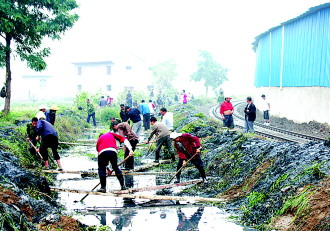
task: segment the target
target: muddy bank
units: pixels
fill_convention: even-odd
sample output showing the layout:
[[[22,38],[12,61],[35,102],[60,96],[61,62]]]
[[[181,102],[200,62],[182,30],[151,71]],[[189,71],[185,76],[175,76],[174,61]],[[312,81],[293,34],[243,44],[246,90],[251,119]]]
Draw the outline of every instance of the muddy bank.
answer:
[[[300,145],[292,143],[269,141],[244,135],[236,132],[221,131],[214,121],[208,121],[189,106],[184,106],[178,110],[176,117],[179,121],[182,115],[185,119],[176,126],[177,131],[189,132],[202,138],[204,150],[202,155],[209,178],[208,183],[196,186],[184,192],[184,194],[212,197],[222,197],[229,201],[227,210],[238,212],[238,220],[243,224],[260,229],[270,229],[274,226],[280,226],[274,221],[280,217],[290,215],[292,224],[287,223],[284,227],[293,229],[296,224],[303,230],[328,230],[316,228],[323,227],[328,221],[330,206],[319,197],[320,203],[325,203],[323,211],[318,214],[317,219],[312,216],[314,208],[318,207],[311,195],[317,194],[321,189],[330,190],[327,184],[321,183],[330,173],[330,149],[322,143],[312,142]],[[188,178],[199,178],[198,170],[190,166],[182,175]],[[302,211],[311,211],[311,213],[302,213]],[[305,203],[299,203],[300,199]]]
[[[62,206],[56,202],[57,194],[50,192],[49,185],[53,181],[53,177],[47,177],[37,170],[41,168],[41,162],[38,156],[34,156],[29,153],[25,135],[26,127],[26,123],[30,121],[28,117],[25,120],[17,121],[13,124],[7,122],[5,127],[0,127],[0,216],[0,230],[55,230],[59,226],[58,222],[62,220],[68,222],[60,224],[63,230],[81,230],[81,224],[71,218],[67,218],[61,215]],[[81,121],[71,113],[69,117],[59,116],[57,122],[56,129],[60,131],[62,140],[73,140],[75,134],[78,134],[84,127],[76,125]],[[71,228],[67,229],[64,227],[75,227],[79,227],[75,229]],[[34,168],[34,170],[28,170],[28,168]]]

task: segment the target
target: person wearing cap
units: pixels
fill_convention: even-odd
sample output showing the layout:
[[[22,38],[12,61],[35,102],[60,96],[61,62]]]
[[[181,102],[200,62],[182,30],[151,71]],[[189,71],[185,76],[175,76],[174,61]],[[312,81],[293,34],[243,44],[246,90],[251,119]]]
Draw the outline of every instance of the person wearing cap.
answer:
[[[178,170],[183,166],[186,166],[188,158],[192,162],[199,171],[200,174],[204,182],[206,180],[206,176],[205,171],[203,167],[204,165],[200,155],[201,144],[199,138],[190,134],[186,133],[181,133],[173,132],[170,134],[170,138],[173,139],[175,148],[177,149],[177,153],[179,158],[179,161],[177,167],[177,171],[180,171],[176,174],[177,179],[174,183],[180,183],[180,179],[181,171]]]
[[[41,143],[40,147],[35,151],[39,152],[39,150],[43,158],[45,168],[49,168],[48,153],[48,148],[52,149],[53,156],[57,163],[59,172],[60,171],[62,171],[62,167],[60,159],[60,157],[57,150],[58,148],[58,136],[56,131],[54,127],[50,123],[45,120],[34,117],[33,119],[32,117],[32,126],[36,128],[36,132],[38,136],[36,138],[37,142],[41,138]]]
[[[224,122],[225,127],[228,127],[230,129],[234,129],[234,123],[233,118],[234,108],[231,102],[230,102],[232,98],[230,97],[226,97],[224,102],[221,104],[220,109],[220,113],[221,117]]]
[[[45,111],[46,121],[47,121],[53,125],[55,124],[56,115],[56,111],[60,109],[55,105],[53,105],[50,109]]]
[[[116,140],[124,144],[129,150],[129,155],[132,156],[134,155],[131,145],[127,138],[114,133],[109,132],[99,136],[96,146],[96,149],[98,153],[98,170],[100,181],[101,187],[96,191],[101,192],[106,192],[106,181],[107,173],[106,168],[109,163],[110,162],[120,184],[122,191],[126,189],[124,178],[121,170],[118,166],[117,161],[117,153],[118,147],[117,149]]]
[[[267,100],[265,94],[262,94],[261,97],[262,98],[261,103],[261,110],[263,111],[263,115],[265,120],[264,126],[265,125],[269,126],[270,124],[269,112],[270,110],[270,104]]]
[[[129,106],[125,106],[126,114],[128,119],[129,119],[133,122],[132,126],[132,130],[136,133],[138,137],[140,136],[141,128],[142,128],[142,124],[140,112],[137,108],[130,108]]]
[[[87,119],[87,123],[91,122],[90,121],[91,116],[93,120],[93,125],[96,127],[95,109],[93,104],[90,101],[90,99],[86,99],[87,109],[87,115],[88,113]]]
[[[46,118],[45,111],[46,111],[46,107],[44,105],[40,105],[39,107],[39,111],[36,115],[35,117],[39,119],[43,118],[44,120]]]
[[[164,145],[168,151],[171,157],[172,161],[175,161],[175,156],[173,151],[172,148],[170,137],[170,133],[171,133],[168,128],[164,123],[160,122],[159,123],[155,117],[150,117],[150,122],[152,126],[152,131],[149,136],[146,143],[147,145],[153,137],[155,134],[157,138],[157,145],[155,151],[155,161],[153,162],[158,163],[159,161],[161,148]]]
[[[249,133],[247,132],[254,133],[254,127],[253,127],[255,119],[256,119],[256,108],[253,102],[251,97],[247,97],[246,101],[247,103],[247,104],[244,110],[245,116],[245,122],[244,129],[244,133]]]

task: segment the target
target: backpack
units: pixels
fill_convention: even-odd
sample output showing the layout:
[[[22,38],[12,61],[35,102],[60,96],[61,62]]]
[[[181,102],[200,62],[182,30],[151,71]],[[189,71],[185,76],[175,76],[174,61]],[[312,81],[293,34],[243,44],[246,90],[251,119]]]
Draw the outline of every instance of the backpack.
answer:
[[[3,98],[6,97],[6,90],[4,85],[0,92],[0,96]]]

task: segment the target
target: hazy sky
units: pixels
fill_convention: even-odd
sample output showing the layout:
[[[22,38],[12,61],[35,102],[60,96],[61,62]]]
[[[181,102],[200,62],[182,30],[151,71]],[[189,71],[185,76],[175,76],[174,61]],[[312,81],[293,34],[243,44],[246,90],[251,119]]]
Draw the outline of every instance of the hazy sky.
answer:
[[[79,20],[71,30],[67,32],[61,41],[50,43],[53,55],[49,60],[49,69],[51,69],[54,63],[109,60],[113,51],[129,51],[153,65],[169,59],[174,59],[179,64],[180,78],[188,78],[196,66],[196,58],[200,49],[207,50],[212,53],[219,63],[230,69],[229,77],[231,81],[224,86],[229,90],[253,86],[255,55],[251,48],[251,44],[256,36],[265,31],[305,12],[311,7],[327,2],[323,0],[234,0],[168,0],[164,1],[154,0],[77,0],[80,6],[77,12],[80,16]],[[236,83],[240,83],[241,87],[233,87]]]

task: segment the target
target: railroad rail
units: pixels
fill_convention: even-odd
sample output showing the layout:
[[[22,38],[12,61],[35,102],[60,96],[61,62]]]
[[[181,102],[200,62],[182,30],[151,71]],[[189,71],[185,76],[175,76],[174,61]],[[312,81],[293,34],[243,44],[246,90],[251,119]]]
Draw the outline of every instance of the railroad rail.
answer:
[[[255,134],[268,138],[282,141],[300,143],[306,143],[312,141],[322,142],[326,141],[326,139],[301,133],[291,131],[272,126],[268,125],[264,125],[258,122],[254,122],[254,126]],[[235,127],[238,127],[244,129],[244,124],[245,120],[244,116],[240,115],[236,109],[233,115],[236,118],[235,123]],[[214,106],[211,111],[213,116],[217,119],[221,119],[221,117],[219,113],[219,107],[221,106]],[[244,103],[244,101],[240,101],[236,102],[233,102],[234,109],[235,108]]]

